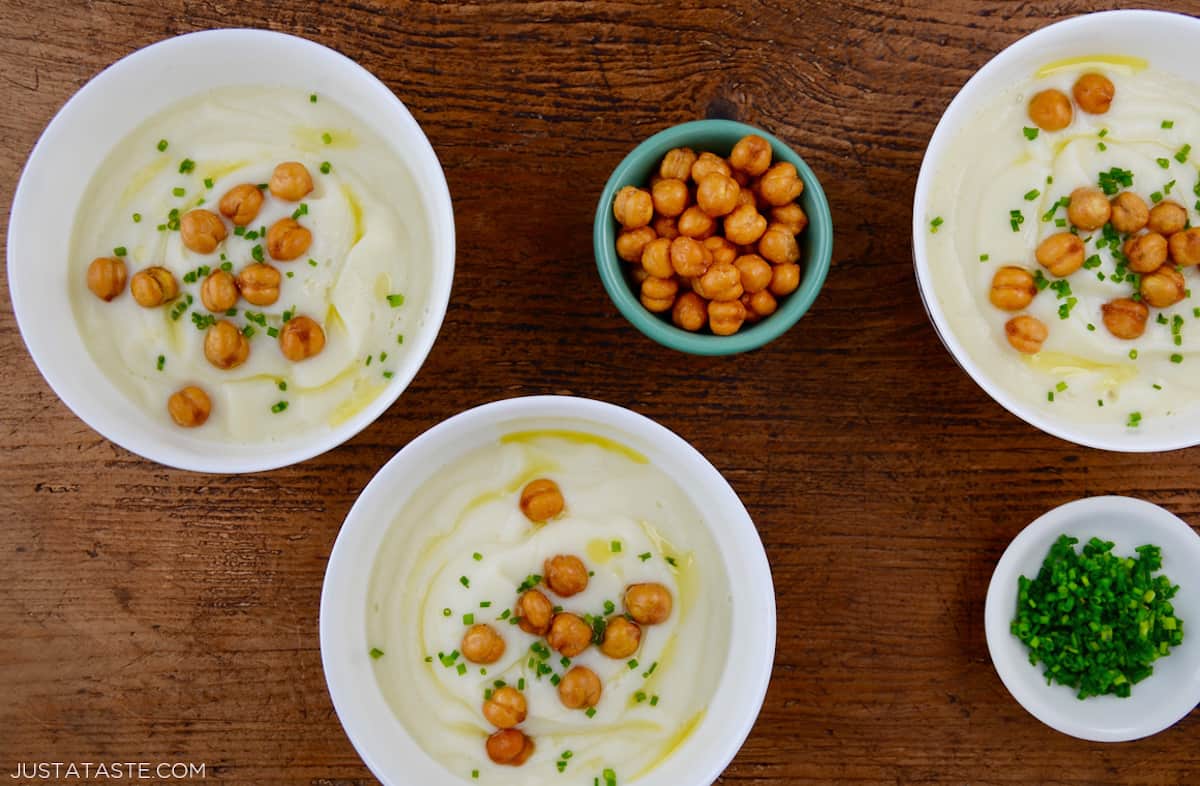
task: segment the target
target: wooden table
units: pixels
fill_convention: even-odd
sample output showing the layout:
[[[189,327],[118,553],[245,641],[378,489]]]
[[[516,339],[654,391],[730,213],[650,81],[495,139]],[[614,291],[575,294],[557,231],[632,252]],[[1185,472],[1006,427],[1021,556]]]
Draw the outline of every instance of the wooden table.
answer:
[[[22,164],[46,123],[73,92],[115,59],[169,35],[222,26],[263,26],[312,38],[356,59],[391,86],[422,124],[445,166],[456,209],[460,252],[453,296],[440,339],[409,391],[377,423],[339,449],[290,469],[243,477],[206,476],[165,469],[114,446],[74,417],[43,382],[22,345],[5,287],[0,288],[0,434],[0,774],[28,761],[186,761],[206,763],[206,783],[371,783],[330,706],[318,651],[318,600],[327,557],[346,511],[373,473],[411,438],[469,405],[525,394],[560,393],[595,397],[632,408],[670,427],[702,450],[739,491],[762,533],[776,581],[780,633],[774,678],[759,723],[722,782],[776,785],[833,782],[1200,783],[1199,717],[1193,716],[1151,739],[1120,745],[1088,744],[1047,729],[1010,699],[989,662],[983,631],[983,601],[991,570],[1010,539],[1037,514],[1078,496],[1108,493],[1138,495],[1200,522],[1198,451],[1136,457],[1083,449],[1041,434],[1001,409],[958,369],[931,329],[913,283],[909,206],[922,153],[940,113],[971,73],[1007,44],[1052,20],[1120,3],[839,0],[686,3],[682,11],[654,2],[305,3],[99,0],[70,8],[36,0],[3,0],[0,36],[0,209],[6,216]],[[781,135],[806,158],[826,186],[837,229],[833,269],[820,299],[798,327],[760,352],[711,360],[676,354],[646,340],[620,317],[599,284],[591,248],[591,216],[608,172],[635,143],[669,124],[707,116],[737,117]],[[1163,7],[1200,14],[1200,2],[1168,2]]]

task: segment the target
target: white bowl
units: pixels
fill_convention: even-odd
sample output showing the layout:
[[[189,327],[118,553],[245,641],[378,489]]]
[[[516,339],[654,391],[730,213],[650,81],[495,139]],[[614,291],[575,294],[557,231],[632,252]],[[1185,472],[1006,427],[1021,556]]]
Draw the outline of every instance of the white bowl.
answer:
[[[377,552],[394,518],[410,496],[434,471],[472,450],[497,441],[519,421],[521,430],[538,427],[539,422],[570,428],[615,438],[641,452],[683,488],[701,512],[723,558],[732,591],[732,618],[729,651],[723,676],[714,690],[702,723],[664,763],[628,786],[709,786],[732,760],[754,724],[764,698],[774,659],[776,625],[774,592],[768,562],[756,530],[739,498],[717,470],[685,440],[645,417],[614,405],[587,399],[550,396],[502,400],[471,409],[437,425],[407,445],[377,473],[348,514],[330,557],[321,599],[320,628],[322,662],[334,706],[350,740],[376,777],[384,783],[447,786],[472,782],[438,764],[413,741],[384,698],[373,674],[366,629],[368,587]]]
[[[445,178],[432,147],[407,109],[383,83],[345,56],[305,39],[261,30],[234,29],[200,32],[162,41],[127,56],[96,76],[71,98],[50,123],[31,154],[16,191],[8,229],[8,279],[15,313],[25,343],[46,381],[67,406],[96,431],[129,450],[165,465],[203,472],[250,472],[275,468],[306,460],[348,440],[383,413],[410,383],[431,348],[446,311],[453,277],[455,241],[452,207]],[[287,442],[271,445],[220,445],[221,449],[165,423],[156,424],[114,386],[94,362],[77,329],[66,297],[70,233],[63,231],[63,218],[74,216],[91,176],[115,145],[149,117],[189,95],[228,85],[294,87],[331,96],[391,144],[391,154],[400,158],[412,174],[424,204],[431,249],[431,286],[421,329],[406,337],[406,350],[385,390],[367,407],[343,423]],[[246,68],[247,53],[252,53],[253,68]]]
[[[1001,558],[990,581],[985,608],[985,628],[990,657],[1005,687],[1024,708],[1042,722],[1063,733],[1086,740],[1102,742],[1128,741],[1152,735],[1173,725],[1200,704],[1200,537],[1187,523],[1157,505],[1128,497],[1108,496],[1076,500],[1049,511],[1018,533]],[[1181,588],[1172,601],[1176,615],[1184,624],[1183,642],[1153,664],[1154,673],[1133,687],[1131,697],[1102,696],[1079,700],[1074,689],[1059,684],[1047,685],[1043,674],[1044,666],[1029,664],[1027,648],[1009,629],[1015,615],[1019,575],[1035,578],[1052,544],[1064,533],[1079,539],[1078,549],[1092,537],[1114,542],[1114,555],[1132,556],[1136,547],[1150,543],[1162,548],[1162,572]]]
[[[931,192],[939,162],[958,130],[980,112],[995,94],[1028,77],[1047,61],[1098,54],[1132,55],[1147,60],[1153,68],[1192,80],[1200,64],[1200,19],[1174,13],[1134,10],[1124,10],[1087,14],[1047,26],[1019,40],[989,61],[964,85],[944,113],[928,145],[915,190],[912,234],[916,276],[924,305],[940,339],[958,363],[987,394],[1013,414],[1046,433],[1077,444],[1108,450],[1135,452],[1165,451],[1200,444],[1200,420],[1179,417],[1143,423],[1138,430],[1109,430],[1050,417],[1021,401],[999,374],[989,373],[970,355],[954,331],[935,292],[927,254]]]

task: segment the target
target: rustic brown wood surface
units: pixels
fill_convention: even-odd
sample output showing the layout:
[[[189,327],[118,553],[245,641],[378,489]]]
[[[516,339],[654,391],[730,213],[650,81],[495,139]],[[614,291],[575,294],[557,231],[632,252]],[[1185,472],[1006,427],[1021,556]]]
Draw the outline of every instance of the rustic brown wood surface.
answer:
[[[1011,538],[1041,512],[1076,497],[1110,492],[1143,497],[1200,523],[1200,452],[1135,457],[1083,449],[1041,434],[998,407],[956,367],[928,324],[913,282],[909,208],[922,153],[940,113],[971,73],[1007,44],[1053,20],[1121,3],[835,0],[698,3],[618,2],[328,3],[0,0],[0,212],[7,216],[21,166],[47,122],[71,94],[112,61],[164,37],[216,26],[260,26],[306,36],[352,56],[392,87],[422,124],[445,166],[457,214],[458,265],[451,305],[438,343],[410,389],[380,420],[341,448],[292,468],[248,477],[205,476],[165,469],[114,446],[74,417],[45,384],[23,347],[5,286],[0,292],[0,681],[0,776],[29,761],[186,761],[207,763],[206,782],[231,784],[366,783],[373,780],[342,732],[326,692],[318,648],[318,601],[327,555],[354,497],[389,456],[419,433],[467,406],[522,394],[567,393],[613,401],[655,418],[696,445],[730,479],[758,524],[775,573],[780,637],[773,680],[760,720],[722,782],[780,786],[801,783],[1200,783],[1197,714],[1149,740],[1110,746],[1077,741],[1042,726],[1010,698],[989,663],[982,607],[991,569]],[[760,352],[710,360],[676,354],[643,338],[619,316],[599,284],[591,248],[592,211],[609,171],[639,140],[673,123],[708,116],[731,116],[762,126],[791,143],[823,179],[836,223],[835,265],[817,304],[796,328]],[[1161,7],[1200,14],[1200,2],[1168,2]]]

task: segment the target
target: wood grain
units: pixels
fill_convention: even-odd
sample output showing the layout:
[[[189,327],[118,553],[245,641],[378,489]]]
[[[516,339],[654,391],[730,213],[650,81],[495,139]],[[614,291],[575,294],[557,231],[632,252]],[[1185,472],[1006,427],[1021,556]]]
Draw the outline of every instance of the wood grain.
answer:
[[[1040,512],[1078,496],[1115,492],[1148,498],[1193,521],[1200,520],[1200,452],[1132,457],[1079,448],[1039,433],[1005,412],[959,371],[931,330],[912,281],[910,202],[923,149],[941,112],[971,73],[1007,44],[1050,21],[1121,3],[842,0],[703,2],[270,3],[265,0],[94,0],[74,3],[4,0],[0,47],[0,211],[7,215],[22,164],[46,123],[71,94],[111,61],[166,36],[218,26],[261,26],[309,37],[354,57],[393,88],[422,124],[445,166],[456,208],[459,251],[453,298],[440,339],[409,391],[375,424],[343,447],[294,468],[246,477],[205,476],[163,469],[115,447],[77,420],[43,383],[22,344],[5,287],[0,289],[0,436],[0,774],[22,761],[192,761],[208,763],[207,782],[227,784],[372,783],[341,729],[326,694],[318,651],[317,612],[323,570],[341,520],[374,471],[414,436],[466,406],[525,393],[571,393],[621,403],[658,420],[699,447],[732,482],[758,524],[773,566],[779,605],[778,663],[760,722],[721,782],[773,786],[813,783],[1200,783],[1196,714],[1155,738],[1122,745],[1089,744],[1052,732],[1010,699],[989,663],[981,622],[989,572],[1010,539]],[[792,144],[823,179],[837,226],[834,271],[811,313],[797,327],[762,351],[731,359],[688,358],[650,343],[623,321],[600,288],[591,251],[591,215],[609,171],[637,141],[670,124],[711,115],[736,117],[770,130]],[[1159,5],[1198,14],[1200,1]]]

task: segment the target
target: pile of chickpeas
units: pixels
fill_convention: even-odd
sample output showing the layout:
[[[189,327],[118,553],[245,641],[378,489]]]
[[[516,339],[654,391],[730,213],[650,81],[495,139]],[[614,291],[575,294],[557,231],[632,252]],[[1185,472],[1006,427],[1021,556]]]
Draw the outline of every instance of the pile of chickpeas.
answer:
[[[198,207],[182,215],[178,226],[183,245],[192,252],[206,256],[217,251],[229,234],[222,216],[238,227],[245,227],[257,218],[265,198],[261,188],[247,182],[233,187],[219,200],[219,214]],[[234,308],[240,298],[255,306],[268,306],[278,301],[282,276],[276,267],[266,262],[253,262],[235,275],[225,269],[213,269],[202,282],[199,298],[207,311],[219,315]],[[246,362],[251,348],[246,336],[233,322],[222,318],[209,326],[204,339],[205,358],[215,367],[225,371]],[[322,326],[309,316],[295,315],[284,323],[278,334],[279,351],[288,359],[298,363],[321,352],[326,342]],[[169,269],[153,265],[135,273],[128,285],[135,302],[146,308],[158,308],[179,298],[180,286]],[[265,234],[266,253],[277,262],[292,262],[304,254],[312,243],[312,232],[291,216],[276,221]],[[127,274],[125,261],[119,256],[93,259],[87,271],[87,286],[97,296],[108,303],[124,292]],[[213,404],[204,389],[189,385],[169,396],[167,408],[173,420],[182,427],[197,427],[207,421]],[[276,165],[267,187],[271,195],[285,202],[298,202],[313,190],[313,180],[307,168],[300,162],[286,162]]]
[[[797,200],[804,188],[795,166],[787,162],[772,163],[771,145],[761,136],[749,135],[736,142],[727,160],[710,152],[697,153],[686,147],[668,151],[646,189],[626,185],[614,197],[613,212],[622,228],[616,240],[617,256],[633,265],[629,275],[638,288],[641,304],[653,313],[667,314],[679,328],[696,333],[707,326],[714,335],[729,335],[776,312],[778,299],[796,291],[801,279],[799,236],[809,223]]]
[[[624,596],[625,613],[608,617],[598,649],[606,656],[618,660],[632,656],[641,645],[642,627],[660,624],[670,617],[673,605],[672,593],[659,583],[640,583],[627,586]],[[531,587],[518,596],[512,611],[521,631],[545,639],[546,644],[566,658],[576,658],[593,643],[594,628],[579,615],[558,610],[546,593]],[[507,685],[497,689],[483,701],[482,714],[498,730],[487,738],[485,745],[489,759],[498,764],[516,766],[524,764],[536,748],[533,739],[517,728],[527,718],[527,699],[519,689]],[[576,555],[557,555],[544,561],[542,583],[551,594],[566,599],[585,591],[590,575],[584,562]],[[567,709],[588,711],[601,701],[602,683],[595,671],[583,666],[573,666],[561,676],[557,689],[560,701]],[[522,491],[519,508],[530,521],[541,524],[561,515],[566,503],[555,481],[543,478],[532,481]],[[465,632],[460,645],[462,656],[472,663],[486,665],[500,660],[506,649],[505,639],[489,624],[474,624]]]
[[[1093,232],[1109,225],[1124,238],[1121,253],[1129,270],[1139,275],[1137,297],[1118,297],[1101,306],[1103,323],[1113,336],[1130,341],[1143,335],[1150,316],[1150,307],[1166,309],[1185,299],[1188,289],[1181,269],[1200,264],[1200,228],[1189,228],[1187,209],[1175,201],[1163,200],[1151,207],[1133,191],[1122,191],[1110,199],[1100,188],[1080,186],[1071,193],[1067,210],[1068,222],[1078,231]],[[1065,231],[1046,237],[1035,250],[1036,261],[1054,276],[1065,279],[1085,265],[1085,243],[1075,232]],[[993,277],[989,298],[993,305],[1008,312],[1026,309],[1039,291],[1034,275],[1021,266],[1001,267]],[[1058,131],[1072,123],[1072,101],[1059,90],[1045,90],[1031,98],[1028,116],[1043,130]],[[1094,115],[1107,112],[1116,93],[1112,82],[1101,74],[1081,75],[1072,92],[1080,110]],[[1031,354],[1039,352],[1050,331],[1042,321],[1029,315],[1018,315],[1004,325],[1008,342],[1019,352]]]

